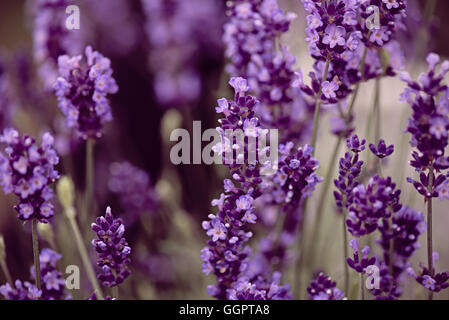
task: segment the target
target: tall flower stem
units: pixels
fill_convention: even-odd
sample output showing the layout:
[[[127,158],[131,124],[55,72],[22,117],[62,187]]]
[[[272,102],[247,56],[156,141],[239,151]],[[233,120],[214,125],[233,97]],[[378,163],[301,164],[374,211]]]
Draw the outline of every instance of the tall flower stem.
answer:
[[[89,138],[86,142],[86,171],[85,202],[85,206],[84,219],[88,220],[89,215],[92,209],[93,196],[94,174],[94,140]]]
[[[112,294],[113,298],[118,299],[119,297],[118,290],[118,286],[114,286],[113,288],[112,286]]]
[[[14,285],[13,281],[6,262],[6,250],[4,240],[1,234],[0,237],[0,267],[2,270],[8,283],[9,283],[12,285]]]
[[[322,88],[320,85],[320,90],[319,90],[317,99],[315,107],[314,117],[313,128],[312,136],[311,145],[313,148],[313,154],[315,153],[316,149],[317,136],[318,132],[319,123],[319,119],[322,101],[321,100]],[[330,64],[330,60],[328,59],[325,66],[323,77],[321,82],[322,84],[325,80],[326,81],[329,69]]]
[[[428,263],[429,274],[432,278],[434,274],[433,257],[433,239],[432,216],[433,212],[432,203],[432,195],[426,199],[427,201],[427,247]],[[432,166],[429,170],[428,192],[431,193],[433,188],[434,178],[434,170]],[[429,290],[428,300],[433,300],[433,292]]]
[[[324,206],[326,202],[326,198],[332,179],[334,172],[334,168],[338,158],[338,152],[344,137],[343,135],[339,135],[333,150],[328,166],[321,193],[319,198],[314,227],[313,230],[311,243],[315,244],[318,238],[318,234],[321,224]],[[350,104],[344,119],[347,125],[349,125],[358,95],[360,87],[361,82],[358,82],[354,90]],[[360,64],[360,70],[362,77],[362,81],[364,78],[364,74],[365,64],[367,52],[367,48],[365,47]],[[314,263],[314,251],[313,249],[311,260],[312,264]]]
[[[65,214],[68,219],[73,233],[75,237],[76,244],[84,266],[86,270],[89,279],[93,288],[97,295],[100,300],[103,300],[104,298],[103,294],[98,282],[94,271],[89,258],[88,253],[81,235],[81,233],[75,217],[76,217],[76,213],[74,207],[65,210]]]
[[[343,260],[344,280],[344,291],[347,295],[349,288],[349,268],[346,259],[348,256],[348,240],[346,228],[346,216],[345,211],[343,208],[342,217],[342,222],[343,244]]]
[[[328,193],[334,171],[335,164],[338,157],[338,152],[340,148],[342,142],[342,138],[340,135],[335,145],[328,165],[326,174],[322,189],[320,195],[314,223],[313,228],[311,244],[315,245],[318,238],[318,234],[321,226],[321,222],[324,210],[323,210],[326,200],[326,196]],[[315,250],[311,250],[310,255],[310,261],[312,265],[315,263]]]
[[[361,296],[361,300],[365,300],[365,296],[364,283],[364,274],[362,271],[360,274],[360,288]]]
[[[41,278],[40,267],[39,250],[39,246],[38,237],[37,226],[38,222],[35,218],[32,221],[32,234],[33,254],[34,260],[35,274],[35,278],[36,286],[40,291],[41,287]]]

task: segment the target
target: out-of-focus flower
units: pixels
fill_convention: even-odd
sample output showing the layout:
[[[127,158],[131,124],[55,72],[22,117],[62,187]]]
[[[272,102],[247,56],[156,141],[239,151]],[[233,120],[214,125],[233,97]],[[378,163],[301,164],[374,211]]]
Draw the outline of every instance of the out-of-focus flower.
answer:
[[[100,272],[97,277],[102,282],[104,286],[113,287],[122,283],[130,274],[128,267],[131,261],[130,259],[131,249],[128,245],[124,236],[125,228],[120,218],[116,219],[113,218],[110,207],[107,207],[105,216],[102,216],[96,219],[96,223],[92,223],[92,229],[97,235],[97,239],[92,240],[92,244],[98,254],[97,264],[100,268]]]
[[[37,289],[37,287],[32,284],[28,282],[23,283],[19,280],[16,280],[13,288],[8,282],[4,285],[0,286],[0,294],[4,296],[8,300],[39,300],[42,295],[42,291]]]
[[[56,263],[60,260],[62,256],[58,253],[53,250],[47,248],[43,248],[39,256],[40,262],[40,268],[42,283],[42,292],[41,299],[48,300],[54,300],[71,299],[70,295],[66,295],[65,288],[66,288],[66,284],[65,280],[62,276],[61,272],[56,269]],[[30,269],[30,273],[33,280],[35,276],[34,265]]]
[[[79,39],[79,30],[68,30],[65,25],[67,17],[66,13],[66,9],[71,3],[66,0],[35,0],[30,2],[31,13],[34,17],[33,42],[34,59],[40,68],[38,70],[40,78],[43,82],[46,89],[50,91],[58,75],[58,57],[67,54],[71,55],[77,54],[81,51]]]
[[[0,130],[3,130],[11,125],[13,109],[12,102],[10,98],[11,93],[10,88],[9,80],[5,71],[3,62],[0,58]]]
[[[58,164],[59,159],[53,147],[54,140],[50,133],[46,133],[42,135],[41,147],[37,146],[35,140],[28,136],[20,137],[18,132],[13,129],[5,129],[3,133],[0,137],[0,143],[7,144],[6,151],[7,157],[0,153],[0,180],[3,191],[7,194],[14,192],[19,198],[19,204],[14,207],[18,214],[18,218],[24,221],[36,219],[44,223],[54,216],[53,204],[49,201],[53,198],[53,192],[49,185],[60,177],[54,167]]]
[[[189,1],[179,0],[141,0],[146,18],[146,31],[150,46],[149,61],[150,68],[154,75],[154,82],[153,89],[160,104],[165,107],[182,108],[198,101],[202,91],[202,81],[200,71],[201,62],[199,57],[207,53],[219,52],[221,47],[219,40],[222,19],[219,1],[205,0],[193,0]]]
[[[110,165],[110,175],[108,183],[109,190],[119,196],[121,206],[126,212],[126,220],[135,220],[141,214],[145,212],[152,213],[158,208],[159,198],[151,184],[149,175],[143,170],[127,162],[117,162]]]
[[[58,58],[59,75],[53,87],[57,96],[59,107],[66,117],[66,122],[68,127],[76,129],[77,134],[84,140],[91,138],[97,139],[102,136],[104,123],[112,120],[112,115],[109,101],[106,95],[115,93],[119,90],[116,82],[112,75],[111,61],[98,52],[93,50],[89,45],[85,51],[85,55],[84,60],[82,55],[71,57],[64,55]]]

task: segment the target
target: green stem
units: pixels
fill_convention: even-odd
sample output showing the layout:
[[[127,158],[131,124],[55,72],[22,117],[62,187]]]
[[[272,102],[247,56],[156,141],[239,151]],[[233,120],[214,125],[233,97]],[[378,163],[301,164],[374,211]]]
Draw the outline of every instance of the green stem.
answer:
[[[89,138],[86,142],[86,177],[85,200],[85,208],[84,217],[87,221],[89,216],[92,209],[93,192],[94,178],[94,140]]]
[[[318,93],[317,99],[315,107],[314,117],[313,128],[311,145],[313,148],[313,154],[315,153],[316,147],[318,128],[319,124],[319,120],[321,105],[322,84],[325,80],[326,81],[329,69],[330,64],[330,60],[327,60],[326,63],[324,72],[323,77],[321,83],[320,89]]]
[[[118,286],[114,286],[113,288],[112,286],[112,292],[113,298],[118,299],[119,297],[118,290]]]
[[[315,220],[311,237],[312,237],[311,243],[313,247],[315,247],[319,235],[323,213],[324,211],[323,209],[326,202],[326,198],[332,179],[334,173],[334,169],[340,147],[341,146],[342,138],[340,135],[334,147],[327,169],[325,178],[318,202],[318,207],[316,213]],[[310,259],[312,266],[315,262],[315,255],[316,251],[315,248],[310,252]]]
[[[432,216],[433,212],[432,203],[432,195],[426,199],[427,201],[427,246],[428,264],[429,274],[432,278],[434,276],[433,255],[433,239]],[[431,193],[432,191],[434,179],[434,170],[432,166],[429,170],[428,192]],[[433,292],[429,290],[428,300],[433,300]]]
[[[103,300],[104,298],[103,294],[98,282],[94,271],[89,258],[88,253],[83,240],[81,234],[80,230],[75,218],[76,214],[74,208],[69,208],[65,213],[68,219],[73,233],[75,237],[76,244],[84,266],[87,272],[90,281],[93,288],[97,295],[100,300]]]
[[[3,259],[1,260],[0,261],[0,266],[3,272],[8,283],[11,283],[9,284],[14,285],[12,278],[7,265],[5,260]]]
[[[348,292],[349,286],[349,268],[346,259],[348,256],[348,240],[346,228],[346,217],[345,210],[343,210],[342,215],[342,222],[343,242],[343,257],[344,277],[344,291],[347,295]]]
[[[38,221],[34,218],[32,221],[32,234],[33,254],[34,259],[35,275],[35,280],[36,286],[40,291],[41,289],[41,280],[40,267],[39,250],[39,246],[37,228]]]
[[[361,296],[361,300],[365,300],[365,296],[364,283],[364,273],[362,273],[364,272],[360,273],[360,288]]]

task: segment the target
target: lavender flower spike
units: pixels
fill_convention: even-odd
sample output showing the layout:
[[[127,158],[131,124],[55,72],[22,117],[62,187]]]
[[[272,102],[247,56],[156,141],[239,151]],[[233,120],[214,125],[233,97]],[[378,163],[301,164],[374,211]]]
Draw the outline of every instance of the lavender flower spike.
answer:
[[[100,138],[103,133],[103,126],[105,122],[112,120],[112,114],[110,108],[110,103],[106,95],[115,93],[119,90],[116,82],[112,75],[111,61],[98,52],[93,50],[89,45],[85,50],[85,59],[80,55],[72,57],[65,55],[58,57],[59,76],[53,87],[57,96],[59,107],[66,117],[66,123],[69,128],[74,128],[80,137],[85,140],[89,138]]]
[[[123,282],[130,274],[128,267],[131,261],[130,259],[131,249],[123,236],[125,231],[125,228],[120,218],[114,219],[111,212],[111,208],[107,207],[105,216],[102,216],[96,219],[96,223],[92,223],[92,230],[96,233],[98,238],[93,240],[92,244],[98,254],[97,264],[101,269],[101,273],[97,276],[104,286],[111,287],[117,286]]]
[[[58,164],[59,159],[53,147],[54,140],[50,133],[43,133],[41,147],[37,146],[34,139],[28,136],[20,137],[18,132],[14,129],[5,129],[2,135],[0,135],[0,143],[7,144],[6,150],[7,158],[0,152],[0,183],[3,189],[6,194],[13,192],[19,197],[19,203],[14,207],[18,214],[20,220],[26,221],[37,219],[41,222],[46,223],[54,214],[53,205],[50,201],[53,197],[53,192],[49,185],[60,177],[54,166]]]
[[[311,300],[344,300],[346,299],[343,292],[336,287],[336,282],[334,281],[328,276],[321,272],[316,277],[314,280],[312,280],[307,288],[307,291]]]

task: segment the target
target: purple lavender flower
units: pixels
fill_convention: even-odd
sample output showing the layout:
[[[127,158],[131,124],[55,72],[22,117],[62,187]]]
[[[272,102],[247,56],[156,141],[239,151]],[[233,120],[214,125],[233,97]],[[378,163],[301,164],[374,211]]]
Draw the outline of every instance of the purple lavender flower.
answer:
[[[345,50],[349,50],[353,51],[357,48],[359,35],[354,25],[357,22],[352,18],[355,18],[355,5],[349,2],[339,0],[323,1],[319,1],[303,0],[304,8],[309,14],[307,17],[308,26],[306,32],[308,36],[309,48],[312,56],[319,56],[325,60],[332,60],[339,57]]]
[[[97,277],[102,282],[104,286],[111,287],[117,286],[123,282],[130,274],[128,267],[131,261],[130,259],[131,249],[128,245],[124,236],[125,228],[121,219],[114,219],[111,212],[111,208],[107,207],[105,216],[102,216],[96,219],[96,223],[92,223],[92,229],[97,235],[97,239],[92,240],[92,244],[98,254],[97,264],[101,270]]]
[[[394,151],[394,145],[390,145],[387,147],[384,140],[382,139],[381,139],[378,144],[377,146],[373,144],[370,144],[369,147],[372,153],[379,158],[382,159],[391,155]]]
[[[316,279],[312,280],[307,288],[307,291],[309,295],[309,299],[314,300],[342,300],[346,299],[343,292],[336,287],[337,283],[328,276],[321,272],[314,278]]]
[[[358,273],[365,273],[367,267],[376,264],[376,257],[369,257],[370,251],[371,250],[369,246],[365,246],[361,251],[361,257],[359,251],[359,245],[358,240],[354,237],[349,243],[353,251],[353,257],[352,259],[348,257],[347,260],[348,265]]]
[[[290,292],[288,285],[280,286],[281,273],[277,272],[273,274],[273,281],[268,283],[260,283],[260,280],[255,280],[258,282],[253,283],[245,277],[241,277],[237,282],[233,288],[228,290],[228,294],[229,300],[288,300],[292,298]]]
[[[4,285],[0,286],[0,294],[4,296],[8,300],[36,300],[40,299],[42,295],[42,291],[37,289],[37,287],[32,284],[28,282],[23,283],[19,280],[16,280],[13,288],[8,282]]]
[[[408,86],[401,96],[401,100],[407,102],[412,108],[413,112],[412,116],[409,120],[407,130],[411,135],[411,145],[418,150],[412,152],[413,159],[410,163],[420,175],[420,181],[408,178],[408,181],[413,184],[417,191],[427,199],[439,196],[438,190],[440,185],[444,183],[447,178],[442,174],[436,174],[449,168],[449,157],[445,156],[445,150],[448,145],[449,115],[449,105],[447,101],[449,96],[449,90],[447,86],[441,83],[444,77],[449,70],[449,60],[440,64],[440,57],[434,53],[430,53],[427,58],[429,68],[427,73],[422,73],[419,78],[419,82],[414,82],[406,72],[402,74],[401,79],[406,82]],[[439,73],[436,69],[441,65]],[[439,99],[440,94],[444,94]]]
[[[37,146],[34,139],[28,136],[21,138],[16,130],[12,129],[5,129],[3,133],[0,137],[0,142],[7,145],[6,151],[7,157],[0,153],[0,182],[4,192],[7,194],[14,192],[19,198],[19,203],[14,207],[18,214],[19,219],[25,221],[37,219],[41,222],[46,223],[54,214],[53,205],[50,201],[53,197],[53,192],[49,185],[60,177],[54,166],[58,164],[59,159],[53,147],[54,139],[48,132],[42,135],[41,147]]]
[[[346,152],[344,157],[340,158],[339,165],[339,174],[338,178],[334,180],[334,184],[337,189],[334,193],[334,197],[336,201],[337,206],[340,210],[343,208],[347,208],[351,202],[353,195],[352,190],[358,186],[357,179],[361,172],[363,161],[359,161],[359,153],[365,149],[365,138],[361,142],[356,134],[350,138],[347,139],[347,146],[354,153]]]
[[[58,57],[59,76],[53,87],[57,96],[59,107],[66,117],[66,122],[68,127],[76,129],[77,134],[84,140],[91,138],[97,139],[102,136],[104,123],[112,120],[112,114],[110,109],[110,105],[107,95],[117,93],[118,87],[112,75],[111,63],[110,60],[88,46],[85,51],[85,59],[80,55],[72,57],[65,55]]]
[[[382,47],[393,39],[394,36],[402,22],[402,20],[406,15],[406,1],[402,0],[370,0],[361,2],[359,12],[364,22],[359,25],[360,30],[364,44],[369,47]],[[369,10],[368,8],[375,6],[379,11],[379,26],[373,26],[370,30],[366,20],[373,14],[373,10]]]
[[[245,157],[245,161],[237,161],[237,156],[226,157],[225,148],[236,146],[246,148],[247,144],[245,146],[233,145],[222,136],[222,141],[213,149],[222,154],[225,163],[231,171],[233,180],[226,179],[224,183],[225,193],[211,203],[219,208],[217,215],[210,214],[209,219],[201,224],[211,238],[207,246],[202,250],[203,270],[206,274],[213,273],[217,278],[217,285],[208,286],[208,293],[219,299],[270,298],[290,297],[278,288],[268,295],[263,295],[261,291],[270,289],[272,282],[266,275],[260,278],[254,279],[245,271],[250,264],[251,250],[243,245],[253,236],[248,226],[256,221],[254,201],[260,197],[262,179],[260,175],[261,165],[252,163]],[[222,133],[229,129],[235,130],[239,129],[243,131],[243,127],[246,120],[254,119],[254,109],[257,103],[254,97],[244,95],[250,89],[246,80],[242,78],[232,78],[229,83],[235,90],[234,100],[228,100],[226,104],[221,99],[218,104],[227,108],[216,108],[218,113],[223,113],[225,118],[220,119],[221,128],[216,129]],[[258,133],[264,130],[255,121],[252,131]],[[277,279],[274,284],[277,286]],[[276,293],[279,289],[282,292]]]
[[[413,278],[421,285],[427,289],[432,292],[439,292],[449,287],[449,272],[444,272],[436,273],[434,269],[431,273],[428,268],[421,264],[421,270],[419,274],[416,274],[412,267],[407,268],[407,274]],[[435,263],[438,260],[439,256],[437,252],[433,252],[433,266]]]
[[[349,232],[355,236],[360,236],[372,233],[378,228],[381,219],[388,218],[393,214],[401,209],[401,205],[399,201],[401,190],[395,190],[396,186],[392,181],[390,177],[384,178],[378,176],[374,176],[369,181],[366,187],[360,184],[352,190],[352,195],[349,199],[348,218],[346,222]]]
[[[48,300],[54,300],[71,299],[70,295],[66,295],[65,288],[66,288],[66,284],[65,280],[62,276],[61,272],[56,269],[56,263],[60,260],[62,256],[58,253],[48,248],[43,248],[39,256],[40,262],[40,267],[42,283],[42,292],[41,299]],[[34,267],[33,265],[30,269],[31,278],[34,280],[35,274]]]
[[[256,115],[265,127],[274,127],[279,128],[281,142],[291,141],[304,143],[308,139],[311,129],[310,125],[313,112],[312,104],[301,90],[302,83],[297,75],[302,73],[295,68],[296,59],[283,44],[277,48],[276,43],[280,42],[280,36],[288,30],[291,22],[297,16],[293,13],[283,11],[278,5],[277,0],[234,0],[227,2],[229,19],[225,26],[223,39],[226,46],[225,56],[230,60],[226,67],[228,75],[245,77],[251,87],[251,93],[258,97],[260,102],[255,110]]]

